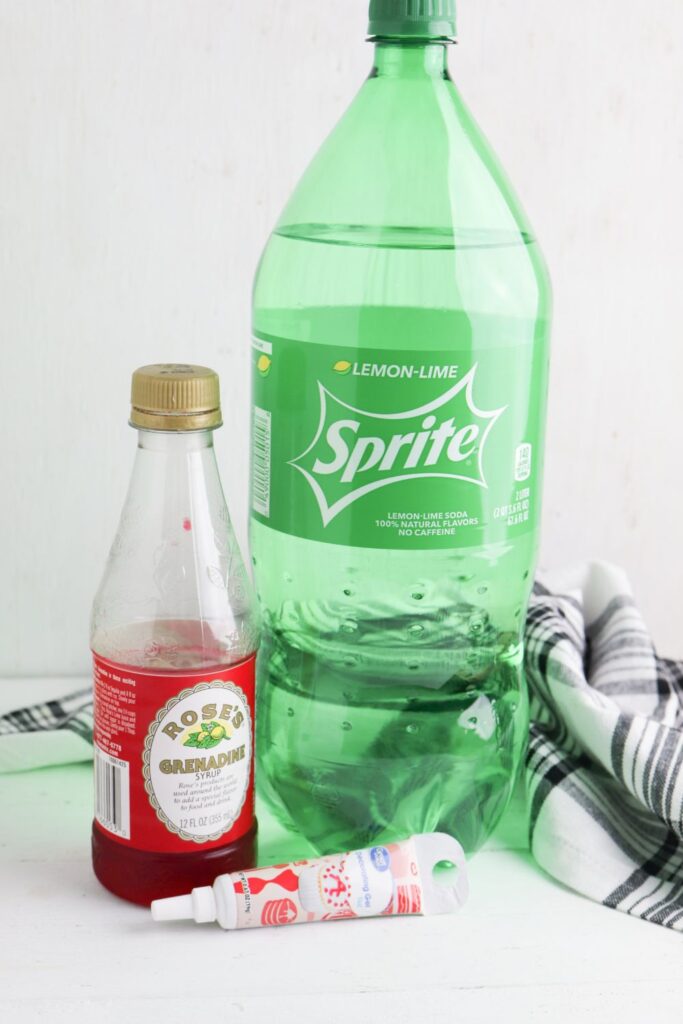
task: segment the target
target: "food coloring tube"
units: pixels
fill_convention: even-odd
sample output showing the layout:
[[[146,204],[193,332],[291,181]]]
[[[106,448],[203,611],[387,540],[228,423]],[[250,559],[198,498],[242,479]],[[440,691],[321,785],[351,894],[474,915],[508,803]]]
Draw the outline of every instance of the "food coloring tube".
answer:
[[[464,851],[455,839],[444,833],[414,835],[403,841],[352,852],[220,875],[211,887],[195,888],[191,894],[154,901],[150,907],[155,921],[194,919],[197,923],[217,922],[227,930],[374,916],[443,914],[456,911],[467,899],[468,885]]]

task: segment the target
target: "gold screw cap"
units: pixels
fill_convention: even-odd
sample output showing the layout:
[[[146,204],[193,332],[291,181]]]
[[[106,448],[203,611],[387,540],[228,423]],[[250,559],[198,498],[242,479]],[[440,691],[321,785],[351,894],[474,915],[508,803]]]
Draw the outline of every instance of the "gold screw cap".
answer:
[[[162,431],[193,431],[218,428],[222,425],[219,378],[213,370],[200,366],[181,364],[157,364],[139,368],[133,373],[131,398],[132,408],[130,424],[137,428]]]

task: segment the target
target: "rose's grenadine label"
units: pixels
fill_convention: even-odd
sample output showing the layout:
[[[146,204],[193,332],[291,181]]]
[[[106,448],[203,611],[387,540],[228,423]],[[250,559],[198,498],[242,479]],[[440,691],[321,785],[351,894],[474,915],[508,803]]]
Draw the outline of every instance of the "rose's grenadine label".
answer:
[[[254,656],[237,665],[191,673],[146,671],[113,663],[94,654],[95,817],[99,827],[118,842],[142,850],[170,853],[216,848],[240,839],[252,827],[254,810],[253,780]]]

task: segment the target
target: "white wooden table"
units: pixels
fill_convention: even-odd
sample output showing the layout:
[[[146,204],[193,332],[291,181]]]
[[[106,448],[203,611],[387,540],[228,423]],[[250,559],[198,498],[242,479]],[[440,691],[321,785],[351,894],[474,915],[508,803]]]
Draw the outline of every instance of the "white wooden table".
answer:
[[[487,847],[470,862],[471,897],[464,909],[453,917],[373,920],[227,933],[214,926],[153,924],[149,912],[115,899],[100,887],[90,869],[91,773],[88,765],[79,765],[0,777],[0,1020],[57,1024],[224,1024],[270,1021],[283,1024],[383,1021],[482,1024],[497,1022],[593,1022],[623,1024],[679,1020],[683,1003],[683,944],[681,936],[597,906],[556,884],[535,866],[526,849],[513,809]],[[273,822],[262,816],[261,862],[275,862],[301,850]],[[17,698],[4,687],[0,695],[0,713]],[[30,690],[31,695],[54,692],[54,683]]]

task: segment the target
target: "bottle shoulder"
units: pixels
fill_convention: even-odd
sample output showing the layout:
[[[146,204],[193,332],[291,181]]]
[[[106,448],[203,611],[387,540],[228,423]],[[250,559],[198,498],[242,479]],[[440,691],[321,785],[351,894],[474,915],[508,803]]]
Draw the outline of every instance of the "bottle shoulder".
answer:
[[[368,79],[309,165],[279,219],[275,232],[285,232],[297,225],[325,224],[428,228],[436,232],[483,233],[495,237],[533,237],[528,220],[493,149],[451,79],[387,80]]]
[[[229,516],[211,449],[174,454],[172,458],[160,453],[139,450],[129,491],[93,608],[91,623],[91,645],[98,654],[129,664],[144,664],[160,650],[183,652],[182,658],[202,664],[230,663],[249,655],[258,644],[259,624],[256,602]],[[193,663],[181,667],[198,667]]]
[[[254,284],[255,329],[304,339],[315,330],[306,311],[324,307],[354,311],[378,308],[443,310],[490,321],[491,317],[528,323],[549,320],[551,303],[550,281],[545,261],[523,210],[497,157],[449,78],[413,81],[369,79],[313,160],[283,212],[262,256]]]

